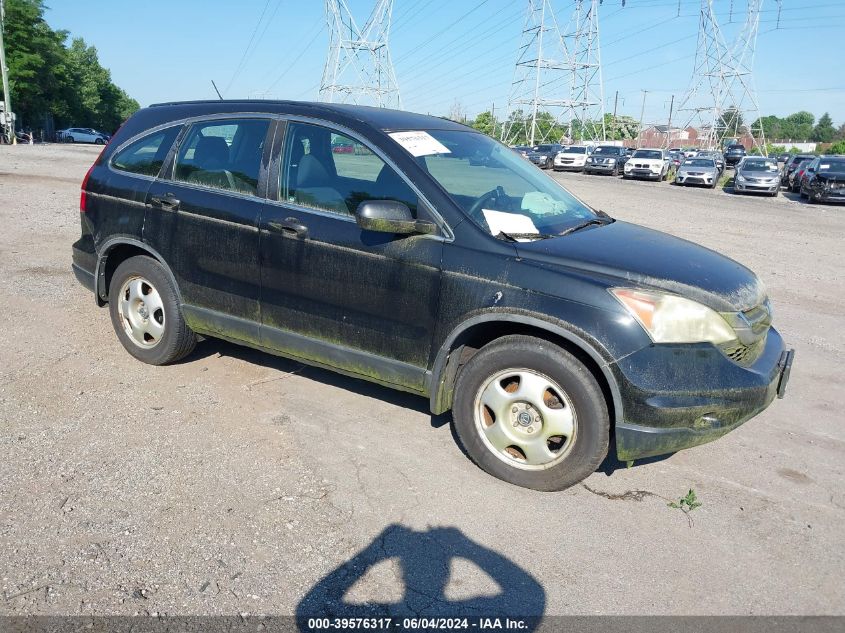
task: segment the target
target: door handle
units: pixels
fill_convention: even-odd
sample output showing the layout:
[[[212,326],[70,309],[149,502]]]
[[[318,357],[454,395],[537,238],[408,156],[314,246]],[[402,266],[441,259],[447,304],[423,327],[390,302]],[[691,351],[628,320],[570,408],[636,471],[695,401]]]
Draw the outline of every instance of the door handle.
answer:
[[[153,205],[174,210],[178,209],[180,204],[180,200],[174,197],[173,194],[167,194],[163,197],[152,196],[150,200]]]
[[[274,231],[283,234],[281,236],[298,239],[304,239],[308,237],[308,228],[296,218],[290,217],[282,221],[268,221],[267,226]]]

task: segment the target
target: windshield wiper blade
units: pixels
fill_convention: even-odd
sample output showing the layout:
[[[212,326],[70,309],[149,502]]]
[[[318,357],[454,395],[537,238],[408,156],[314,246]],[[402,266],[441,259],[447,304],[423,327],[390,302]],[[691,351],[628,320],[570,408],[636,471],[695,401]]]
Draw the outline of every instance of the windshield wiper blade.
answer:
[[[503,236],[514,243],[522,239],[544,239],[556,237],[559,235],[535,233],[507,233],[501,230],[496,236]]]
[[[604,225],[610,223],[605,220],[594,218],[596,219],[591,219],[569,228],[560,233],[560,236],[564,236],[593,225]]]

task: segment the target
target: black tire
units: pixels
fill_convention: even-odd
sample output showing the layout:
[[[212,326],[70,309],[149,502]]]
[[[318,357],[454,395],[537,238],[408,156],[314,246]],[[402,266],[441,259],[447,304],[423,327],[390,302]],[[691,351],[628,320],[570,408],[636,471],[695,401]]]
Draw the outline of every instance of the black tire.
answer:
[[[102,145],[104,144],[104,140],[102,138],[98,138],[93,142],[97,145]]]
[[[176,289],[163,265],[149,256],[135,256],[124,261],[117,268],[112,277],[109,289],[109,311],[113,327],[121,343],[130,354],[142,362],[153,365],[162,365],[174,362],[184,357],[194,349],[197,341],[196,336],[184,321]],[[125,283],[134,277],[139,277],[145,280],[158,292],[163,305],[161,318],[164,325],[164,329],[160,339],[151,347],[142,347],[131,338],[124,326],[124,320],[119,311],[119,295]]]
[[[553,160],[550,158],[546,160],[545,169],[552,169],[553,167]]]
[[[67,136],[67,141],[71,143],[74,143],[75,141],[74,137],[70,136],[68,138]]]
[[[607,403],[600,387],[590,370],[573,355],[548,341],[524,335],[509,335],[496,340],[482,348],[463,366],[457,378],[453,411],[453,423],[458,438],[472,460],[486,472],[511,484],[542,491],[559,491],[578,483],[594,472],[607,454],[610,424]],[[539,373],[557,383],[571,403],[576,422],[573,442],[558,459],[545,468],[527,470],[519,467],[515,459],[511,465],[486,444],[476,424],[475,413],[476,399],[485,383],[496,374],[515,368]]]

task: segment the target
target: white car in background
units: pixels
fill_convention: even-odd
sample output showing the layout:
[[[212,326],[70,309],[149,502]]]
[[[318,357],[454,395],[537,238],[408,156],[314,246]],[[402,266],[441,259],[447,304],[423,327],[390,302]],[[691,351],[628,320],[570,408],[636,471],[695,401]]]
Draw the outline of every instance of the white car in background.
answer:
[[[90,128],[70,128],[57,131],[57,137],[64,142],[79,143],[91,143],[101,145],[105,144],[111,139],[109,135]]]
[[[586,146],[580,145],[574,145],[570,146],[566,146],[554,157],[553,168],[556,171],[568,170],[577,171],[583,171],[586,163],[586,160],[590,153],[590,149]]]
[[[623,178],[644,178],[658,181],[663,180],[667,177],[669,170],[669,158],[668,154],[665,150],[656,148],[640,148],[635,151],[624,167]]]

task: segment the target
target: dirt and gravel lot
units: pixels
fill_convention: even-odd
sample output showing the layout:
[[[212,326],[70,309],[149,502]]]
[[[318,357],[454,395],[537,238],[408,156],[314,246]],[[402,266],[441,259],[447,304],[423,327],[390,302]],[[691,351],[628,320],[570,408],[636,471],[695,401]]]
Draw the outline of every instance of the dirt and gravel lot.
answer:
[[[404,613],[619,614],[845,614],[845,449],[843,367],[845,312],[845,208],[809,205],[790,198],[745,198],[714,191],[568,174],[555,175],[583,199],[617,217],[667,231],[722,251],[756,270],[770,289],[777,327],[797,352],[788,397],[720,441],[627,469],[610,463],[584,483],[563,493],[542,494],[505,485],[475,468],[457,447],[446,416],[431,418],[425,400],[217,341],[205,341],[186,362],[162,368],[141,365],[121,349],[104,310],[70,273],[70,246],[78,234],[78,186],[98,149],[75,146],[0,147],[0,406],[0,614],[124,614],[313,613],[339,602],[393,604]],[[666,504],[694,489],[703,505],[688,516]]]

